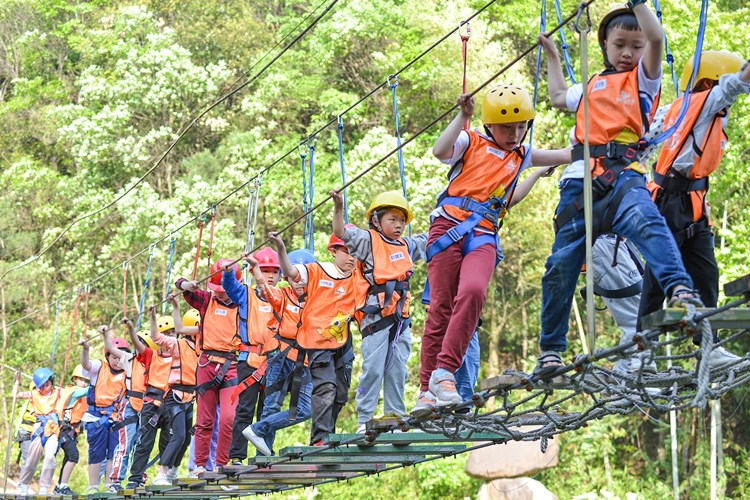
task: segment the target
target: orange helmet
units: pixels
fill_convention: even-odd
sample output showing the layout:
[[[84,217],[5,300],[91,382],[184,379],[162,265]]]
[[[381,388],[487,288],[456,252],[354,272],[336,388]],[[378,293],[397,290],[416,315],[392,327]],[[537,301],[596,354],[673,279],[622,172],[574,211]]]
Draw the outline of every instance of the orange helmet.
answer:
[[[336,246],[346,246],[344,242],[333,233],[332,233],[329,239],[328,249],[329,251],[333,250]],[[345,228],[349,229],[350,228],[355,228],[358,226],[351,224],[345,224]]]
[[[225,266],[231,264],[235,272],[235,276],[238,281],[241,280],[242,275],[239,266],[230,259],[220,259],[211,266],[211,277],[207,286],[212,290],[218,292],[223,292],[225,291],[221,284],[222,274],[221,269]]]

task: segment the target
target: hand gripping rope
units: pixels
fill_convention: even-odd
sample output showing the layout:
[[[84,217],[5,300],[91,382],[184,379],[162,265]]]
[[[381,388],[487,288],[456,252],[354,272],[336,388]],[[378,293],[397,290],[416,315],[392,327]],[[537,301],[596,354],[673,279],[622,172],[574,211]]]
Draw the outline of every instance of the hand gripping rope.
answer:
[[[155,246],[153,244],[149,246],[149,254],[147,266],[143,287],[143,291],[140,299],[137,320],[136,331],[140,332],[141,322],[143,314],[145,301],[149,290],[150,278],[152,264]],[[169,282],[169,279],[166,280]]]

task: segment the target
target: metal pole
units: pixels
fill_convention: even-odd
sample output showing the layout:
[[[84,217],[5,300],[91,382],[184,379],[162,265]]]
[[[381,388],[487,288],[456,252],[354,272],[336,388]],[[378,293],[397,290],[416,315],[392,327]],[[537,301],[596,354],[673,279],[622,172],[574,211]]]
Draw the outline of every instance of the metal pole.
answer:
[[[677,426],[676,411],[672,410],[669,413],[670,425],[671,447],[672,469],[672,478],[674,497],[675,500],[680,500],[679,474],[678,451]],[[667,331],[666,338],[666,352],[668,369],[672,368],[671,352],[670,335]]]

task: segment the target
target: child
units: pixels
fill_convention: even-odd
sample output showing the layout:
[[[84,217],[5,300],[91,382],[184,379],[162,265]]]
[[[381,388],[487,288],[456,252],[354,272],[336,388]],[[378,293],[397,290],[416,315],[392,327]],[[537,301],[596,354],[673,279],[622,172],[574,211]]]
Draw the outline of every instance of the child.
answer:
[[[101,472],[101,463],[106,460],[106,477],[111,478],[113,456],[118,442],[118,433],[112,430],[113,424],[118,420],[119,406],[126,392],[126,371],[127,363],[123,364],[124,357],[115,357],[105,348],[105,360],[90,360],[89,353],[90,346],[85,335],[82,342],[81,363],[85,374],[91,379],[87,399],[88,409],[82,420],[86,425],[87,440],[89,445],[88,469],[89,483],[87,494],[98,492]],[[105,346],[109,343],[117,350],[130,352],[127,342],[121,338],[108,338],[111,334],[105,325],[98,328],[105,338]]]
[[[273,455],[273,445],[277,431],[304,421],[310,418],[312,386],[307,366],[303,366],[301,378],[307,382],[302,384],[295,404],[291,405],[289,410],[281,411],[281,406],[290,387],[290,383],[299,355],[296,341],[301,312],[306,299],[305,287],[287,277],[290,286],[281,289],[271,286],[255,259],[244,253],[243,258],[250,264],[257,285],[262,287],[263,293],[273,308],[273,319],[268,327],[277,332],[276,338],[280,344],[277,354],[268,353],[267,361],[265,399],[262,413],[259,421],[243,429],[243,435],[262,455]],[[291,264],[307,265],[316,262],[314,255],[308,250],[301,249],[290,252],[288,257]]]
[[[20,381],[20,373],[17,373],[13,391],[18,399],[30,399],[35,421],[32,432],[28,458],[21,471],[18,483],[18,494],[22,496],[35,494],[28,488],[35,473],[39,461],[43,458],[43,463],[39,482],[40,494],[46,496],[49,492],[56,465],[55,457],[58,445],[58,431],[59,419],[57,411],[61,393],[60,389],[54,387],[54,374],[49,368],[38,368],[33,375],[33,380],[35,387],[31,392],[18,392]]]
[[[595,236],[612,231],[631,240],[652,266],[662,288],[670,293],[674,300],[696,301],[690,277],[685,271],[676,246],[663,220],[650,198],[640,166],[636,160],[643,143],[638,143],[647,130],[659,96],[664,33],[656,17],[643,0],[634,0],[626,6],[617,5],[606,14],[599,27],[599,40],[607,70],[592,78],[588,84],[590,122],[589,127],[594,185]],[[561,353],[567,348],[566,336],[572,299],[585,254],[585,228],[582,211],[583,163],[576,162],[564,172],[560,186],[561,197],[555,216],[556,236],[542,281],[541,351],[535,373],[544,376],[562,365]],[[577,161],[583,157],[584,125],[583,106],[579,106],[583,90],[580,85],[567,89],[553,41],[541,35],[539,39],[548,57],[550,97],[554,106],[577,111],[573,156]]]
[[[489,90],[485,97],[482,115],[486,135],[476,131],[463,131],[463,125],[474,113],[474,101],[466,94],[457,99],[461,110],[437,140],[433,148],[433,155],[450,166],[448,187],[438,196],[438,207],[431,215],[427,255],[430,292],[430,305],[422,341],[420,380],[421,391],[414,412],[433,406],[460,403],[462,399],[456,390],[454,373],[461,365],[480,315],[486,296],[486,290],[495,267],[502,258],[497,231],[507,208],[519,202],[513,191],[525,193],[547,169],[537,171],[515,190],[518,177],[525,164],[550,166],[570,161],[570,149],[546,151],[540,150],[530,151],[521,144],[535,112],[527,91],[512,85],[498,85]]]
[[[76,495],[67,484],[75,466],[79,460],[79,454],[77,446],[77,441],[81,428],[81,421],[87,410],[86,396],[88,392],[89,378],[83,375],[83,368],[80,364],[75,367],[72,376],[73,386],[65,387],[62,391],[58,407],[58,414],[61,420],[58,442],[59,446],[64,452],[63,464],[60,471],[59,481],[53,492],[57,495]]]
[[[137,361],[144,363],[146,376],[146,387],[139,419],[139,430],[135,439],[135,444],[128,482],[126,489],[131,490],[139,487],[145,484],[145,474],[151,452],[155,443],[157,432],[160,428],[160,443],[169,443],[170,425],[170,419],[164,405],[169,389],[169,382],[172,370],[172,354],[157,344],[155,349],[140,342],[134,342],[138,354]],[[174,324],[171,316],[161,316],[157,322],[156,329],[165,335],[174,336]],[[128,320],[124,319],[132,338],[135,334],[132,323]]]
[[[706,197],[708,189],[708,177],[720,164],[727,139],[724,129],[728,121],[730,107],[741,93],[750,93],[750,64],[735,54],[725,51],[704,51],[701,55],[700,63],[687,112],[677,130],[664,144],[655,167],[654,180],[649,186],[659,211],[664,217],[675,239],[688,274],[692,277],[702,302],[708,307],[717,307],[719,272],[714,251],[714,237],[710,225]],[[643,297],[640,304],[639,317],[661,309],[664,296],[651,266],[647,266],[644,278]],[[733,363],[741,359],[721,346],[712,351],[710,361],[712,368]],[[680,97],[671,105],[662,127],[667,130],[675,123],[684,98]],[[685,91],[693,71],[693,57],[684,68],[681,84]],[[700,345],[700,333],[694,337],[695,344]],[[718,344],[719,338],[715,335],[714,342]]]
[[[163,334],[160,330],[153,305],[149,310],[150,318],[151,336],[154,342],[172,357],[171,373],[169,379],[169,390],[165,397],[163,412],[165,412],[171,434],[168,444],[160,456],[158,473],[152,484],[157,485],[172,485],[172,480],[168,475],[171,469],[176,476],[176,469],[179,465],[189,445],[190,437],[189,431],[192,427],[193,417],[193,393],[195,389],[198,356],[195,349],[195,343],[191,337],[179,338]],[[174,322],[181,322],[179,314],[179,305],[175,296],[171,296]],[[161,317],[162,325],[166,317]]]
[[[291,265],[284,244],[278,233],[270,233],[269,238],[276,244],[282,270],[290,281],[307,287],[307,300],[301,316],[297,337],[301,359],[309,359],[309,370],[312,381],[312,403],[311,407],[312,423],[310,444],[321,445],[323,437],[334,432],[338,414],[348,400],[348,393],[354,356],[349,325],[364,294],[362,288],[363,280],[356,270],[356,260],[350,256],[344,243],[334,234],[330,236],[328,249],[334,258],[334,263],[313,263],[302,265]],[[294,384],[291,398],[300,393],[300,387]],[[301,373],[297,372],[294,379],[301,380]],[[299,357],[297,366],[301,368]]]
[[[247,457],[247,440],[241,432],[248,426],[252,424],[255,414],[259,417],[262,413],[263,397],[260,384],[248,384],[265,360],[265,351],[277,350],[278,344],[268,326],[273,317],[273,310],[259,283],[256,282],[256,287],[251,294],[246,286],[242,284],[232,268],[227,267],[222,276],[222,286],[230,298],[239,308],[241,345],[237,371],[239,385],[232,394],[233,398],[239,397],[232,433],[232,443],[229,454],[232,465],[240,465]],[[277,253],[269,247],[256,251],[255,258],[258,262],[261,273],[271,287],[275,287],[280,277],[280,267]]]
[[[239,341],[239,308],[229,298],[221,284],[222,269],[232,261],[220,258],[211,268],[211,277],[208,284],[210,291],[202,291],[197,282],[179,278],[174,285],[183,292],[184,298],[189,305],[199,311],[200,317],[199,332],[196,342],[196,350],[201,353],[198,365],[197,378],[197,410],[195,428],[195,468],[191,473],[191,477],[198,477],[205,472],[209,457],[211,439],[219,407],[218,433],[216,453],[216,464],[222,466],[228,464],[233,425],[237,405],[230,402],[230,397],[236,385],[237,373],[237,356],[236,345]],[[239,267],[234,265],[236,276],[239,281],[241,275]]]
[[[333,231],[346,245],[350,255],[359,261],[361,273],[369,285],[365,304],[360,310],[359,328],[362,335],[362,370],[356,396],[358,420],[358,433],[364,433],[377,408],[380,390],[383,385],[384,413],[399,415],[405,414],[404,391],[408,371],[407,366],[411,344],[409,309],[410,299],[409,282],[412,272],[412,263],[423,258],[426,251],[427,235],[421,234],[414,237],[402,237],[405,227],[414,219],[406,198],[398,191],[383,192],[374,198],[366,214],[369,230],[354,228],[345,229],[343,214],[343,196],[335,191],[331,191],[334,202]]]

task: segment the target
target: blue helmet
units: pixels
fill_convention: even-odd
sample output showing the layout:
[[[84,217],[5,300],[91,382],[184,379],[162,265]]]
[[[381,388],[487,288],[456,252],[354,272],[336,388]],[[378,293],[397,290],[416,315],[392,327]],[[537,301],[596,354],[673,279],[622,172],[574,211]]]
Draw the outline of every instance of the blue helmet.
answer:
[[[54,373],[48,368],[38,368],[33,375],[33,381],[37,389],[41,389],[42,386],[49,380],[53,379]]]
[[[314,255],[310,250],[304,249],[299,249],[293,251],[288,254],[289,259],[292,264],[309,264],[317,261]]]

